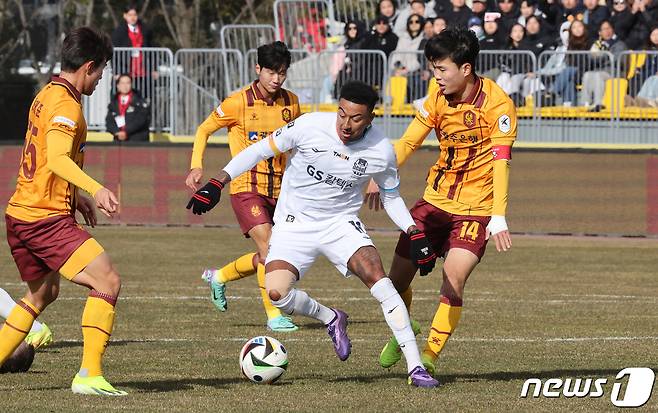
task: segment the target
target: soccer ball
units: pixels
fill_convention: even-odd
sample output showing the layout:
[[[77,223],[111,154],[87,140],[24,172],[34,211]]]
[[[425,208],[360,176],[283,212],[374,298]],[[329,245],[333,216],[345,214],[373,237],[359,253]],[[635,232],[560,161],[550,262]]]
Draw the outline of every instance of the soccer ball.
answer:
[[[286,370],[288,365],[288,355],[284,346],[277,340],[271,337],[265,336],[258,336],[249,340],[243,347],[240,353],[240,364],[243,375],[248,379],[256,383],[263,384],[271,384],[278,380]]]

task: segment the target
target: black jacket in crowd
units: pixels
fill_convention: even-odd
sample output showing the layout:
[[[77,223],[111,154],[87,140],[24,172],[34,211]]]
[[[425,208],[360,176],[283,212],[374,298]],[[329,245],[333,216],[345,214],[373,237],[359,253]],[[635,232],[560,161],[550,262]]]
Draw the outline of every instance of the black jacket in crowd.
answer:
[[[615,32],[622,40],[626,41],[632,29],[636,22],[637,15],[632,13],[628,6],[621,12],[617,12],[613,10],[610,17],[610,21],[612,24]]]
[[[133,90],[132,100],[125,114],[125,132],[128,134],[127,141],[149,141],[149,131],[151,116],[150,108],[148,102],[142,98],[138,92]],[[108,112],[106,118],[106,125],[107,131],[115,136],[120,130],[116,124],[115,117],[119,115],[119,107],[116,93],[112,98],[108,106]]]
[[[123,20],[114,30],[112,34],[112,43],[114,47],[132,47],[132,44],[128,35],[128,27],[127,23]],[[142,47],[154,47],[152,33],[148,26],[146,25],[140,20],[138,24],[141,30],[143,38],[143,43]]]

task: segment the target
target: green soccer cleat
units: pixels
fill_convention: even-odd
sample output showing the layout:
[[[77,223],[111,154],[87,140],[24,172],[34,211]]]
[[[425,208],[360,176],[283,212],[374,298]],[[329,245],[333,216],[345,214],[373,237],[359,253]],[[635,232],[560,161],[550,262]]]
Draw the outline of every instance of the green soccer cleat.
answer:
[[[430,375],[434,377],[435,373],[435,362],[436,358],[429,355],[424,352],[421,355],[421,363],[422,361],[424,367]]]
[[[291,332],[295,331],[300,328],[294,324],[290,318],[281,315],[279,316],[267,321],[267,329],[271,331],[278,332]]]
[[[28,344],[33,346],[35,350],[40,348],[49,346],[53,341],[53,335],[50,329],[45,323],[41,323],[42,327],[40,331],[35,332],[31,332],[26,336],[25,341]]]
[[[73,381],[71,387],[72,392],[76,394],[112,396],[125,396],[129,393],[121,390],[118,390],[105,380],[103,376],[81,377],[77,373]]]
[[[395,337],[392,337],[382,350],[380,354],[379,360],[380,364],[383,368],[390,368],[396,364],[400,360],[402,356],[402,352]],[[415,336],[417,336],[420,332],[420,326],[418,322],[412,319],[411,322],[411,326]]]
[[[208,283],[210,287],[211,291],[211,301],[220,312],[224,312],[227,311],[227,302],[225,294],[225,284],[220,282],[216,281],[216,277],[217,269],[212,268],[204,270],[202,275],[202,279]]]

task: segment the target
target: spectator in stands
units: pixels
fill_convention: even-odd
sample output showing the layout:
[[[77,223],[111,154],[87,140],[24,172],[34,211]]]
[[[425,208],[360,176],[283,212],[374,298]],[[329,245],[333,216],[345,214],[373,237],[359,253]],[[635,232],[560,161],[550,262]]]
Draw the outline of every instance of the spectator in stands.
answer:
[[[368,50],[381,50],[388,57],[396,49],[398,41],[398,37],[393,33],[389,24],[388,23],[388,18],[384,16],[378,16],[375,20],[375,26],[374,31],[367,36],[362,44],[362,48]],[[377,70],[373,70],[369,67],[364,67],[363,71],[368,73],[372,80],[370,83],[376,90],[381,91],[382,82],[384,74],[383,72],[381,73]]]
[[[110,101],[106,118],[106,125],[107,131],[113,135],[115,141],[149,141],[150,111],[148,103],[141,97],[139,93],[132,88],[132,78],[127,74],[121,74],[116,81],[116,88],[117,92]]]
[[[443,17],[450,27],[468,27],[468,21],[472,16],[472,12],[470,8],[465,5],[465,0],[450,0],[451,7],[444,10],[441,14],[437,14],[438,17]]]
[[[112,33],[112,42],[114,47],[154,47],[151,30],[139,19],[137,5],[132,3],[124,8],[123,16],[124,20]]]
[[[392,32],[391,28],[388,22],[388,18],[384,16],[378,16],[374,22],[374,31],[367,35],[362,45],[362,49],[376,50],[380,50],[384,52],[387,57],[396,49],[398,41],[398,36]]]
[[[651,31],[658,21],[658,0],[634,0],[632,5],[631,12],[637,16],[635,24],[629,35],[625,41],[626,41],[630,49],[639,49],[644,48]]]
[[[484,14],[486,13],[487,9],[487,1],[485,0],[473,0],[472,4],[472,8],[471,10],[474,16],[479,17],[483,22],[484,18]]]
[[[523,105],[523,100],[526,94],[522,94],[521,87],[527,74],[532,71],[531,61],[527,56],[516,54],[502,54],[499,59],[501,74],[497,77],[496,82],[512,99],[517,106]],[[505,50],[520,51],[528,50],[528,45],[525,39],[525,28],[519,22],[513,25],[507,40]]]
[[[478,42],[482,41],[485,37],[484,32],[482,20],[478,17],[474,16],[469,19],[468,25],[468,29],[474,32],[478,40]]]
[[[567,68],[565,51],[567,50],[569,39],[569,29],[571,25],[570,21],[566,21],[561,24],[559,31],[559,43],[555,49],[555,53],[551,55],[544,65],[540,68],[537,73],[529,73],[526,82],[531,84],[523,86],[528,90],[532,90],[532,93],[542,92],[536,96],[540,102],[541,106],[551,106],[555,104],[555,78]],[[552,83],[550,90],[547,90],[545,84]]]
[[[405,2],[404,6],[400,6],[400,11],[397,19],[394,24],[391,24],[392,29],[395,34],[399,37],[403,36],[406,31],[406,23],[410,15],[414,13],[424,16],[426,15],[426,9],[424,0],[407,0],[409,1],[401,0]]]
[[[378,15],[384,16],[389,19],[389,24],[393,27],[395,26],[397,19],[399,15],[399,11],[397,9],[397,4],[395,0],[379,0],[377,7]],[[375,24],[374,20],[371,25],[373,28]]]
[[[591,62],[595,69],[584,72],[582,80],[583,88],[582,92],[584,105],[592,112],[599,112],[603,107],[602,102],[605,89],[606,80],[612,77],[615,68],[614,66],[623,51],[627,50],[626,44],[615,34],[613,26],[609,21],[605,20],[600,24],[598,40],[589,48],[592,53]],[[610,52],[613,56],[614,60],[611,62],[608,55],[601,55],[603,51]]]
[[[557,75],[553,87],[553,91],[559,95],[562,99],[563,106],[571,106],[575,105],[577,101],[576,90],[576,84],[580,83],[580,79],[582,75],[589,66],[589,56],[581,54],[571,54],[566,56],[566,68]],[[578,51],[589,50],[591,45],[585,24],[579,20],[574,20],[569,27],[568,51]]]
[[[632,84],[637,85],[642,85],[634,100],[630,95],[625,98],[626,106],[654,107],[658,107],[658,54],[647,54],[645,63],[641,67],[636,69],[636,73],[631,79]],[[650,33],[648,43],[646,47],[647,51],[658,52],[658,24]],[[631,92],[638,88],[630,88]]]
[[[498,21],[500,17],[500,13],[494,12],[485,13],[485,18],[483,27],[484,31],[484,38],[480,42],[480,50],[484,51],[489,50],[500,50],[504,48],[505,42],[505,36],[499,28]],[[483,76],[495,81],[499,75],[500,71],[495,56],[481,54],[482,57],[478,60],[478,69]]]
[[[537,56],[544,51],[549,50],[555,47],[555,42],[552,37],[544,28],[544,20],[535,15],[532,15],[525,20],[526,35],[525,39],[528,46],[528,50],[532,51],[535,56]]]
[[[623,40],[626,41],[630,32],[635,24],[637,16],[637,14],[632,13],[630,8],[628,7],[627,0],[612,0],[612,10],[610,20],[614,28],[615,33]]]
[[[526,36],[527,34],[527,20],[531,17],[537,17],[543,20],[544,19],[543,13],[538,9],[538,5],[537,0],[523,0],[520,5],[520,15],[517,22],[523,25],[526,29]],[[549,25],[544,21],[542,22],[541,27],[545,35],[555,30]]]
[[[610,13],[608,7],[599,5],[597,0],[583,0],[585,9],[582,20],[587,27],[588,33],[593,37],[597,35],[602,22],[608,20]],[[595,37],[590,40],[594,41]]]
[[[360,75],[359,70],[364,69],[364,62],[359,54],[347,54],[344,50],[356,50],[361,49],[365,39],[365,30],[356,20],[349,20],[344,29],[344,40],[342,45],[338,47],[338,52],[334,54],[332,65],[330,72],[334,78],[334,82],[331,84],[333,88],[333,98],[337,99],[343,84],[350,80],[359,80]]]
[[[407,98],[409,102],[424,96],[427,88],[426,83],[423,88],[423,83],[421,77],[421,69],[417,52],[420,44],[423,39],[422,25],[424,24],[424,18],[418,14],[411,14],[407,21],[407,30],[405,34],[399,38],[396,49],[391,55],[389,59],[389,68],[395,76],[407,76]]]
[[[480,41],[480,50],[500,50],[504,48],[505,42],[505,36],[499,26],[500,13],[486,13],[483,27],[485,38]]]
[[[585,10],[583,5],[577,0],[541,0],[539,4],[539,9],[546,15],[546,19],[552,27],[560,27],[563,22],[567,21],[580,20]]]
[[[419,51],[424,51],[424,47],[426,43],[430,38],[434,36],[434,19],[429,18],[431,19],[425,19],[425,21],[423,25],[423,36],[418,48]]]
[[[437,16],[438,17],[434,18],[433,25],[433,30],[435,35],[440,33],[442,31],[447,28],[447,23],[445,19],[441,17]]]
[[[520,15],[518,5],[515,0],[498,0],[498,9],[501,14],[499,21],[500,30],[504,33],[510,33],[512,27],[517,21]]]

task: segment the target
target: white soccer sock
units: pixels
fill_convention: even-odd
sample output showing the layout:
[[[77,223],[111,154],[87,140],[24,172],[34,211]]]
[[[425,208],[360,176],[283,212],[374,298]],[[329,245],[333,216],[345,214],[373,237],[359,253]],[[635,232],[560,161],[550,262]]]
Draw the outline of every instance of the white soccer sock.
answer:
[[[13,309],[16,303],[8,293],[4,289],[0,288],[0,317],[6,319],[9,315]],[[39,322],[35,320],[30,331],[31,332],[37,332],[41,330],[43,326]]]
[[[370,290],[371,294],[380,302],[386,321],[398,342],[407,362],[408,372],[411,372],[415,368],[422,365],[418,348],[415,340],[415,336],[412,329],[408,312],[402,299],[389,278],[385,277],[375,283]]]
[[[292,289],[286,296],[277,301],[272,301],[272,304],[283,312],[289,315],[297,314],[302,315],[316,319],[324,323],[325,325],[330,323],[335,317],[334,311],[327,307],[319,303],[302,290]]]

